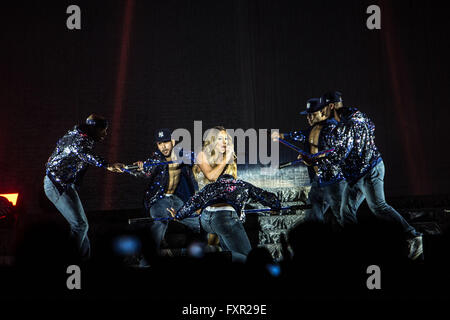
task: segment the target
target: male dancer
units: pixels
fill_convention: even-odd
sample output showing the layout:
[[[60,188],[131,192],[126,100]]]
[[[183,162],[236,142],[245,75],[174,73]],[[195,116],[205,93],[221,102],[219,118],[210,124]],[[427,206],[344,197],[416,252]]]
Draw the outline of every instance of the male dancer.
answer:
[[[149,185],[144,197],[144,207],[149,216],[155,219],[162,219],[151,224],[151,233],[157,249],[160,250],[161,243],[164,238],[168,225],[166,218],[171,217],[166,208],[172,208],[179,209],[196,191],[197,185],[193,176],[192,165],[183,161],[174,149],[175,142],[171,137],[172,131],[165,128],[156,131],[155,138],[157,149],[150,158],[144,162],[140,161],[134,163],[139,166],[139,170],[126,171],[134,176],[150,178]],[[196,233],[200,233],[200,225],[198,216],[193,216],[182,221],[183,224]],[[187,156],[192,164],[194,158],[193,154],[189,153]],[[173,163],[157,164],[174,161]]]
[[[88,229],[88,221],[77,191],[80,185],[82,179],[89,165],[105,168],[110,171],[115,172],[120,172],[117,165],[107,166],[105,160],[91,153],[96,142],[103,141],[107,134],[108,122],[101,116],[92,113],[87,119],[85,123],[76,126],[65,134],[58,142],[46,165],[46,175],[44,179],[44,189],[46,195],[68,222],[70,226],[71,234],[75,239],[78,246],[79,252],[82,260],[87,260],[90,255],[90,243],[87,235]]]
[[[333,162],[339,161],[348,184],[344,191],[342,203],[342,214],[345,224],[357,223],[356,212],[363,199],[360,195],[364,196],[371,211],[376,215],[402,228],[408,243],[408,257],[413,260],[419,258],[423,253],[422,236],[393,208],[385,201],[384,184],[385,165],[375,143],[375,125],[367,116],[356,108],[344,107],[341,92],[328,92],[321,97],[324,103],[335,110],[335,118],[340,121],[335,131],[333,146],[336,150],[327,156]]]
[[[309,213],[308,219],[324,222],[324,215],[328,208],[331,208],[338,224],[342,227],[343,223],[341,213],[341,198],[346,185],[343,174],[338,162],[333,161],[333,159],[326,158],[308,159],[303,156],[304,163],[308,166],[308,171],[311,182],[311,189],[308,197],[312,207]],[[330,116],[332,109],[319,98],[308,99],[306,111],[301,112],[302,116],[306,114],[310,129],[297,131],[282,134],[276,133],[272,134],[272,139],[276,140],[279,138],[293,140],[304,144],[306,149],[312,154],[331,148],[332,138],[332,133],[338,122]],[[303,157],[299,155],[299,158]]]
[[[245,204],[250,200],[260,203],[271,208],[271,211],[279,211],[281,208],[281,202],[277,195],[255,186],[245,181],[235,178],[231,175],[227,174],[222,174],[216,181],[209,184],[193,196],[181,207],[176,210],[172,208],[167,209],[175,219],[180,220],[186,219],[198,210],[203,209],[212,204],[222,203],[226,203],[232,206],[236,212],[240,216],[240,220],[244,219],[245,215],[242,211]]]

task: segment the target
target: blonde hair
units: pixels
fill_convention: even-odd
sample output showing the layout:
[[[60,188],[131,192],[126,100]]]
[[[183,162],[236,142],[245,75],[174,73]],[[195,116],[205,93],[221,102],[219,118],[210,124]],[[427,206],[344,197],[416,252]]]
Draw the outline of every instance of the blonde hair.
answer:
[[[233,163],[226,165],[222,174],[227,174],[231,175],[237,179],[237,168],[236,155],[234,151],[234,146],[233,141],[231,137],[224,127],[220,126],[217,126],[213,128],[208,130],[205,140],[203,144],[201,152],[203,152],[209,165],[213,168],[217,166],[217,162],[219,155],[215,150],[217,143],[217,138],[220,132],[226,132],[228,141],[227,143],[229,148],[233,151],[232,158],[233,156]],[[195,178],[200,185],[205,185],[214,182],[207,179],[201,170],[198,164],[193,165],[193,170]]]

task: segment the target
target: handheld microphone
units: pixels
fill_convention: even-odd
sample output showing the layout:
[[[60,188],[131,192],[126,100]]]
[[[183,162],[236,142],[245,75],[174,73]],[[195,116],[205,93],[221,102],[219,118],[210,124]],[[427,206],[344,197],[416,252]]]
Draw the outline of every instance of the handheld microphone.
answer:
[[[292,165],[293,164],[292,160],[291,162],[287,162],[279,165],[279,169],[281,169]]]
[[[139,166],[137,165],[128,165],[124,167],[124,169],[129,170],[134,170],[139,169]]]

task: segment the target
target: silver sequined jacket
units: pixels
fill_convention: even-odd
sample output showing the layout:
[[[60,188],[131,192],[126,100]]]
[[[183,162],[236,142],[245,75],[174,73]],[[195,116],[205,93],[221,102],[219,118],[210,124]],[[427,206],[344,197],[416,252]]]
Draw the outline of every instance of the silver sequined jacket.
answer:
[[[308,172],[312,183],[315,179],[320,186],[324,186],[339,182],[345,178],[341,168],[340,161],[337,157],[325,157],[321,158],[317,158],[314,164],[318,167],[317,174],[312,167],[308,165]],[[318,142],[318,148],[320,152],[332,148],[335,141],[334,136],[336,127],[338,126],[338,122],[333,118],[324,121],[318,124],[323,125],[323,126],[320,132]],[[308,140],[312,127],[307,130],[294,131],[284,134],[285,139],[293,140],[302,143],[305,151],[310,151],[310,144]]]
[[[226,174],[221,176],[214,182],[207,185],[188,200],[177,212],[175,218],[179,220],[189,217],[192,214],[198,209],[202,209],[210,205],[220,203],[226,203],[232,206],[238,214],[241,213],[241,219],[243,219],[242,212],[242,208],[250,199],[276,210],[281,208],[281,202],[275,194],[266,191],[242,180],[236,179],[230,175]]]
[[[61,194],[63,193],[69,185],[74,184],[79,185],[84,174],[87,169],[88,165],[93,165],[99,167],[104,167],[107,165],[104,159],[91,153],[94,146],[94,140],[86,134],[76,125],[72,130],[68,131],[57,143],[56,147],[46,164],[46,174],[55,185]]]
[[[329,159],[334,162],[338,161],[341,163],[343,172],[345,177],[350,184],[354,183],[358,180],[382,160],[381,155],[375,144],[375,125],[367,116],[356,108],[345,107],[342,111],[341,120],[336,128],[334,138],[333,146],[336,150],[330,154]]]

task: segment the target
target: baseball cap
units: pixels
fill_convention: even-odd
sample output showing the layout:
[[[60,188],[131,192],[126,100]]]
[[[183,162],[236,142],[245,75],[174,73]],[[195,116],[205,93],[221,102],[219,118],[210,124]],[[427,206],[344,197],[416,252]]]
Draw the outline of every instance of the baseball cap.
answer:
[[[328,105],[329,103],[333,103],[342,102],[342,93],[338,91],[329,91],[322,95],[321,99],[322,98],[324,105]]]
[[[320,98],[312,98],[308,100],[306,106],[306,110],[305,110],[300,113],[301,115],[305,115],[313,113],[318,111],[322,109],[325,105],[323,104],[323,100]]]
[[[171,140],[172,138],[171,139],[172,130],[167,128],[161,128],[163,129],[158,129],[155,133],[155,141],[158,142],[166,142]]]

